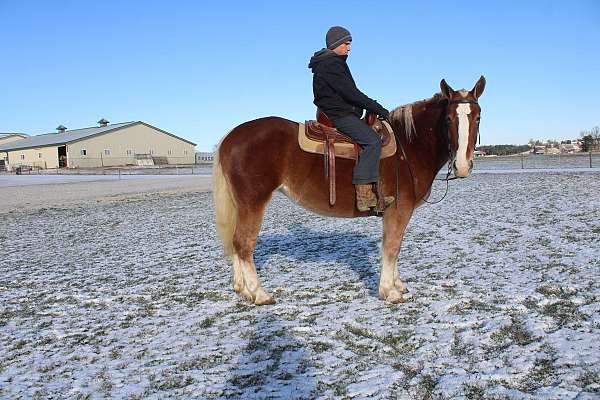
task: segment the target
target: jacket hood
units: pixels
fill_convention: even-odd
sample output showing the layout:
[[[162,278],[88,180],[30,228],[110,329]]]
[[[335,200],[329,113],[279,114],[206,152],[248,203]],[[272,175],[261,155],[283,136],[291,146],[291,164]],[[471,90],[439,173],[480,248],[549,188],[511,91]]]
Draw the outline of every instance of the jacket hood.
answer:
[[[324,60],[327,60],[333,57],[341,57],[345,60],[347,59],[347,55],[345,56],[340,56],[338,55],[333,51],[329,49],[325,48],[322,49],[314,53],[310,60],[308,67],[309,68],[313,69],[315,67]]]

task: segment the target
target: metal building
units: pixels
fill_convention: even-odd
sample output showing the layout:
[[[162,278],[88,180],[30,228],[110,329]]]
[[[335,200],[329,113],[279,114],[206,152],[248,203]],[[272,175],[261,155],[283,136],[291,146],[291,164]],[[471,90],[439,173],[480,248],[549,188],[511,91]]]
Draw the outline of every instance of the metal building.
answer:
[[[99,126],[72,130],[60,125],[56,132],[24,138],[0,145],[0,153],[4,152],[7,165],[11,168],[26,166],[42,168],[89,168],[114,166],[160,164],[195,164],[195,143],[141,121],[111,124],[103,118],[98,122]]]

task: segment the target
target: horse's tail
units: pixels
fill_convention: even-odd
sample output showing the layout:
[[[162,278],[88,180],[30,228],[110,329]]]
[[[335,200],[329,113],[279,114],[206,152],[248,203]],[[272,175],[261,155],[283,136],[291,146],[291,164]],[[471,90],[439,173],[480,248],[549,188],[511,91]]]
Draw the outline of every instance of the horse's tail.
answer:
[[[229,183],[223,171],[219,156],[220,150],[220,146],[216,148],[213,169],[213,196],[215,212],[216,225],[217,231],[222,241],[225,255],[230,257],[234,254],[233,243],[233,239],[236,223],[236,206],[232,196]]]

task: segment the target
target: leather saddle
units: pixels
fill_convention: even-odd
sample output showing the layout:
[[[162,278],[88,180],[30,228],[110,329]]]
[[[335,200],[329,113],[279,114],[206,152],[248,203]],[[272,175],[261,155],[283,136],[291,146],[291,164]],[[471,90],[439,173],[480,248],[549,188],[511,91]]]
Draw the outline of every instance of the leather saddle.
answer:
[[[329,182],[329,202],[332,207],[336,203],[336,185],[335,162],[336,157],[348,159],[358,160],[360,152],[360,147],[353,139],[337,130],[327,116],[321,111],[317,109],[317,120],[306,120],[304,124],[300,124],[298,137],[301,149],[311,153],[322,154],[324,158],[324,173]],[[396,150],[396,141],[391,127],[387,121],[379,121],[374,114],[367,113],[363,119],[364,122],[373,129],[374,134],[377,134],[382,139],[382,147],[381,158],[389,157],[395,154]]]

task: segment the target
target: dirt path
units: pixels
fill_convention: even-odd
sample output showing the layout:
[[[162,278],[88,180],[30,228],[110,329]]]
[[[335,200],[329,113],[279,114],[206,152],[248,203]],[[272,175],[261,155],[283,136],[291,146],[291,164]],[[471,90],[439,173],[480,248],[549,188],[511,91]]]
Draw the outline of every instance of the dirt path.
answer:
[[[171,192],[210,191],[211,185],[211,176],[191,176],[131,177],[121,180],[75,181],[62,181],[56,182],[50,179],[46,181],[40,180],[32,181],[29,186],[20,181],[18,185],[10,186],[8,182],[0,188],[0,214],[16,211],[24,211],[42,208],[75,205],[93,200],[99,202],[116,200],[144,193]]]

